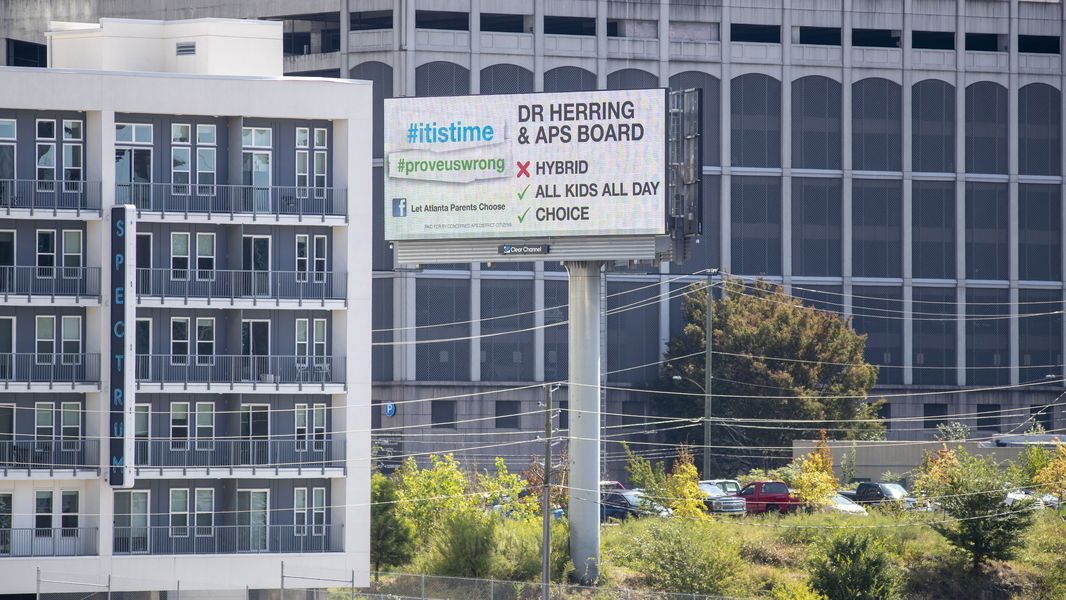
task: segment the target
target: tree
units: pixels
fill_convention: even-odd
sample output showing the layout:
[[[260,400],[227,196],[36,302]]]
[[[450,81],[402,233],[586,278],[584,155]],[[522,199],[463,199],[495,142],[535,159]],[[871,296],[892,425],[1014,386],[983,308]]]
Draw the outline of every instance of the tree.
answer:
[[[970,428],[966,425],[958,421],[954,421],[949,423],[939,423],[937,426],[937,432],[935,435],[935,439],[942,442],[959,441],[964,441],[969,438]]]
[[[1033,479],[1033,483],[1039,487],[1042,492],[1054,495],[1061,499],[1066,501],[1066,446],[1056,440],[1056,450],[1054,454],[1039,471]]]
[[[434,454],[429,457],[431,466],[422,470],[410,456],[398,472],[397,504],[400,515],[411,522],[415,528],[416,535],[423,543],[451,515],[476,503],[476,498],[472,496],[469,482],[452,454],[446,454],[442,457]]]
[[[551,476],[549,496],[551,507],[568,507],[568,476],[569,462],[565,448],[553,463]],[[528,488],[535,497],[538,506],[543,506],[543,494],[544,478],[543,457],[533,456],[529,466],[523,474],[527,482]]]
[[[841,474],[841,481],[845,484],[851,484],[855,481],[856,475],[857,450],[853,442],[850,452],[846,452],[842,455],[840,468]]]
[[[694,464],[691,451],[686,447],[681,448],[670,473],[666,473],[663,462],[653,463],[631,451],[627,444],[623,444],[628,460],[626,469],[634,485],[642,490],[645,509],[651,510],[653,505],[657,504],[670,509],[674,515],[683,518],[699,518],[705,516],[706,510],[705,500],[706,496],[699,487],[699,474]]]
[[[536,495],[531,494],[527,482],[521,475],[510,473],[503,458],[495,457],[495,474],[483,473],[478,475],[478,484],[485,503],[488,507],[499,506],[502,514],[508,517],[523,521],[534,520],[539,512],[539,508]]]
[[[397,510],[397,486],[393,481],[380,473],[373,473],[371,483],[371,502],[370,551],[376,582],[383,567],[397,567],[408,563],[414,556],[414,531],[410,522],[400,517]]]
[[[952,545],[969,555],[972,570],[976,572],[989,560],[1004,560],[1012,558],[1018,546],[1016,542],[1032,522],[1032,513],[1028,504],[1016,502],[1008,507],[1005,503],[1007,493],[1013,486],[1006,470],[1000,467],[993,457],[972,456],[961,447],[951,451],[945,447],[930,459],[916,482],[915,489],[928,500],[935,501],[950,520],[935,520],[930,525]]]
[[[800,465],[800,472],[793,483],[797,495],[803,503],[812,508],[821,508],[827,506],[839,487],[839,483],[833,471],[833,461],[827,440],[827,433],[823,430],[819,441],[815,449],[804,457]]]
[[[1053,458],[1053,453],[1041,445],[1028,445],[1024,451],[1019,455],[1013,465],[1019,484],[1028,487],[1039,485],[1034,482],[1036,477]]]
[[[847,439],[869,439],[883,436],[884,427],[877,415],[881,402],[873,402],[866,396],[877,380],[877,368],[864,360],[865,336],[852,331],[848,318],[804,305],[799,299],[786,295],[781,288],[761,282],[752,284],[727,279],[722,299],[713,302],[713,380],[714,408],[713,445],[791,447],[793,440],[806,435],[793,429],[751,428],[733,427],[716,419],[772,418],[781,422],[805,420],[858,420],[832,435]],[[683,331],[669,342],[659,384],[661,390],[691,394],[687,396],[670,395],[658,401],[666,415],[686,417],[703,417],[703,391],[692,382],[704,381],[705,324],[707,309],[705,285],[693,285],[682,302]],[[755,467],[767,468],[781,465],[785,460],[779,453],[767,451],[763,460],[744,457],[755,453],[751,449],[732,454],[715,449],[717,472],[735,472]],[[695,445],[704,443],[701,428],[669,431],[666,438]]]
[[[868,532],[859,530],[852,531],[844,530],[831,537],[812,558],[810,568],[810,587],[832,600],[887,600],[899,597],[900,579],[898,567],[894,558],[883,543]]]

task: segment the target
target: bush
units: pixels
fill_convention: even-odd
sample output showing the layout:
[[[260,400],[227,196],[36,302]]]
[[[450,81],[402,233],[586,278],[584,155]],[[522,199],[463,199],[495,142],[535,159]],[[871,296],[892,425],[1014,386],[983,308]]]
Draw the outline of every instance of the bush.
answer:
[[[812,560],[810,566],[811,586],[814,590],[823,594],[830,600],[887,600],[899,597],[900,580],[894,558],[879,540],[862,531],[844,530],[831,538]]]
[[[631,541],[630,550],[622,558],[629,567],[643,574],[646,581],[650,586],[663,591],[676,593],[725,594],[738,593],[742,586],[741,575],[747,570],[736,543],[720,533],[712,522],[648,518]]]
[[[496,537],[496,522],[494,518],[477,509],[467,509],[450,514],[446,517],[438,530],[430,538],[430,552],[424,569],[427,574],[444,576],[486,578],[491,574]]]
[[[772,588],[769,597],[772,600],[827,600],[824,595],[811,589],[807,582],[803,581],[785,581],[779,583]]]
[[[503,520],[497,524],[492,574],[493,579],[516,581],[539,581],[542,573],[542,539],[543,531],[541,522]],[[551,528],[551,542],[550,573],[552,581],[563,581],[570,570],[568,525],[565,521],[553,521]]]
[[[396,504],[397,492],[395,483],[380,473],[374,473],[371,479],[371,526],[370,551],[375,580],[378,580],[382,568],[403,566],[410,561],[414,552],[414,529],[408,520],[399,517]]]

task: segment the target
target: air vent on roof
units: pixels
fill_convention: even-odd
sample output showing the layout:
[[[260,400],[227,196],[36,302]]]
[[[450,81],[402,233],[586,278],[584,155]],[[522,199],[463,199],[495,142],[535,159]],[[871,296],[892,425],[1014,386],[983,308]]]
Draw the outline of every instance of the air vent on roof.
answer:
[[[176,42],[176,55],[181,56],[196,55],[196,42]]]

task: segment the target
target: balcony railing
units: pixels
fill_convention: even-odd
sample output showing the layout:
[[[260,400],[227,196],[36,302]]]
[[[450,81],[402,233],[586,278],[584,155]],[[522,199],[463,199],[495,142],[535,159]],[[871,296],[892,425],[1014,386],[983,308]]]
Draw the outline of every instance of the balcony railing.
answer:
[[[0,353],[0,389],[7,382],[93,383],[100,382],[100,354],[54,354]]]
[[[345,273],[321,272],[215,270],[137,269],[137,295],[184,298],[225,299],[229,300],[242,299],[328,300],[345,299]]]
[[[306,468],[315,469],[344,467],[344,440],[330,437],[316,439],[187,439],[183,438],[139,439],[135,441],[135,464],[139,467],[173,467],[188,468],[246,466],[276,468]]]
[[[336,524],[302,525],[199,525],[191,522],[187,527],[160,526],[114,527],[113,554],[226,554],[249,553],[301,553],[338,552],[342,550],[342,526]]]
[[[67,528],[0,528],[0,557],[36,557],[59,556],[93,556],[98,553],[97,546],[98,529],[94,527],[71,527]]]
[[[86,469],[99,470],[99,439],[36,439],[28,438],[0,439],[0,471],[11,469]]]
[[[101,184],[97,182],[34,180],[10,180],[0,179],[0,213],[13,209],[46,210],[82,210],[101,211]]]
[[[46,267],[24,266],[0,266],[0,296],[19,295],[31,295],[100,298],[100,269],[96,267]]]
[[[220,185],[187,185],[164,183],[117,184],[116,191],[116,202],[120,204],[132,204],[142,211],[183,214],[252,215],[306,217],[346,216],[346,190],[339,188],[315,188],[284,186]]]
[[[137,355],[136,377],[139,382],[166,383],[206,383],[313,384],[344,383],[344,359],[325,356],[291,356],[177,355]]]

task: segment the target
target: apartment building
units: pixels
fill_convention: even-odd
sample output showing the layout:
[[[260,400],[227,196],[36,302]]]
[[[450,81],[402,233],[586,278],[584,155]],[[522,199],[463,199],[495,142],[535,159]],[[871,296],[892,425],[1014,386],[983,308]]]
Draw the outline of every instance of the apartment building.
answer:
[[[295,574],[367,581],[369,520],[370,296],[371,85],[367,82],[282,77],[282,25],[274,22],[213,19],[157,22],[102,18],[97,24],[53,23],[47,34],[49,69],[0,68],[0,580],[0,593],[96,592],[103,584],[131,599],[181,589],[182,597],[245,598],[280,586],[282,562]],[[284,582],[288,588],[327,587],[304,579]]]
[[[853,316],[856,329],[869,335],[867,359],[881,366],[878,392],[888,395],[888,417],[918,419],[889,427],[890,440],[928,440],[942,420],[963,420],[978,438],[1025,428],[1033,418],[1049,429],[1061,428],[1066,417],[1055,403],[1062,391],[1063,359],[1062,60],[1062,3],[1014,0],[760,1],[737,4],[702,0],[444,1],[372,0],[356,3],[309,0],[293,3],[166,3],[171,15],[253,17],[284,22],[285,73],[350,77],[374,81],[376,126],[383,97],[580,90],[658,86],[704,89],[704,239],[688,262],[614,268],[606,283],[605,422],[616,433],[643,431],[651,400],[645,392],[668,339],[681,328],[679,293],[692,274],[712,267],[743,276],[765,276],[820,307]],[[460,449],[474,462],[500,454],[523,466],[540,445],[517,433],[541,428],[538,383],[566,377],[566,279],[559,265],[543,262],[415,267],[396,263],[381,229],[381,142],[375,135],[374,305],[374,424],[394,430],[381,438],[389,451]],[[97,3],[102,15],[158,17],[159,8],[117,0]],[[32,20],[22,20],[6,36],[34,43]],[[608,469],[619,468],[617,447],[607,447]],[[401,401],[392,417],[382,413],[380,403]]]

